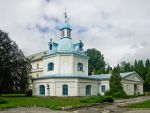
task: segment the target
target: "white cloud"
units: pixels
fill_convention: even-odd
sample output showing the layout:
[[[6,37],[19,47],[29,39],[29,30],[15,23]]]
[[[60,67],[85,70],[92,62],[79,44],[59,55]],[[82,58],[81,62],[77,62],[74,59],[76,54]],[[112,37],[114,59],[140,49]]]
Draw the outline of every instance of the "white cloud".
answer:
[[[60,38],[59,33],[55,28],[64,22],[64,18],[63,13],[65,8],[67,8],[68,15],[73,29],[72,34],[72,38],[76,40],[82,39],[84,43],[86,48],[96,48],[102,52],[106,60],[109,64],[114,65],[118,63],[122,60],[128,60],[132,61],[135,59],[144,59],[150,57],[149,50],[149,46],[142,46],[150,43],[149,39],[150,35],[150,20],[149,22],[150,14],[150,1],[148,0],[101,0],[39,0],[0,0],[0,29],[7,31],[12,39],[16,41],[20,47],[25,53],[27,55],[47,49],[47,45],[50,38],[54,38],[54,40],[58,40]],[[42,33],[37,29],[36,24],[43,28],[48,28],[49,32]]]

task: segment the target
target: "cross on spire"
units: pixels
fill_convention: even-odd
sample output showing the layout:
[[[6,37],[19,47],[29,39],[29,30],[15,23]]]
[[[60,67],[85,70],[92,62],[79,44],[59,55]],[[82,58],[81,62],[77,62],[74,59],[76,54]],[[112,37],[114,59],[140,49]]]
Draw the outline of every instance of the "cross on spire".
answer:
[[[66,7],[65,9],[65,13],[64,11],[65,19],[65,23],[67,23],[67,18]]]

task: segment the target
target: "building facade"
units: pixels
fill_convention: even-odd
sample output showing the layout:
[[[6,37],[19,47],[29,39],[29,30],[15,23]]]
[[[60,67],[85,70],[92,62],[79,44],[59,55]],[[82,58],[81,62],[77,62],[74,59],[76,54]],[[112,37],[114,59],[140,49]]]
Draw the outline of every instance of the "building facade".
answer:
[[[84,46],[83,42],[81,40],[77,41],[74,41],[71,36],[71,32],[72,30],[66,18],[65,23],[61,26],[60,30],[61,34],[60,39],[58,42],[54,42],[51,38],[49,43],[48,44],[48,51],[46,51],[34,54],[28,57],[31,59],[32,71],[31,70],[32,81],[30,87],[33,91],[33,95],[36,96],[81,96],[96,95],[100,94],[103,95],[105,91],[109,90],[109,79],[111,75],[110,74],[94,75],[88,75],[88,57],[85,52],[83,48]],[[128,72],[130,73],[121,73],[123,88],[128,95],[132,95],[136,93],[144,94],[143,93],[143,81],[139,75],[137,73],[133,72]]]

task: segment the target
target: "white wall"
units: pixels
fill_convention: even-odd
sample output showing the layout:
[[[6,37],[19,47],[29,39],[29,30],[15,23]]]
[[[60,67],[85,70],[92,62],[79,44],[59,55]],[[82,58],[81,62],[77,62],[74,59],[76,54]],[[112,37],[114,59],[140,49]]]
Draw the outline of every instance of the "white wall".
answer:
[[[79,79],[78,82],[78,96],[86,96],[86,87],[87,85],[91,85],[91,95],[97,95],[98,93],[98,84],[97,80],[89,80],[83,79]]]
[[[39,64],[39,69],[42,68],[43,68],[43,60],[42,59],[31,63],[32,67],[32,70],[37,70],[37,64]]]
[[[50,96],[48,95],[53,96],[63,96],[62,93],[62,87],[64,84],[68,85],[68,96],[77,96],[77,79],[71,79],[59,78],[61,79],[57,78],[59,79],[49,79],[37,80],[33,82],[33,87],[32,85],[33,89],[33,95],[35,96],[39,96],[39,87],[40,85],[44,85],[45,87],[45,92],[46,90],[45,95],[46,96]],[[47,83],[48,84],[50,89],[48,91],[47,87]]]
[[[62,87],[64,84],[68,85],[68,96],[86,96],[86,87],[87,85],[91,85],[91,95],[97,95],[98,93],[98,85],[96,80],[89,80],[81,79],[73,78],[75,79],[71,78],[66,79],[64,78],[60,78],[56,79],[46,79],[33,81],[33,95],[35,96],[39,96],[39,87],[40,85],[44,85],[45,87],[45,96],[49,96],[50,93],[50,96],[63,96],[62,93]],[[48,93],[47,84],[49,84],[49,91]]]
[[[104,84],[106,91],[110,90],[109,81],[110,80],[102,80],[101,82],[100,80],[99,89],[99,94],[104,95],[105,92],[102,92],[101,88]]]
[[[59,65],[59,61],[58,63],[59,59],[58,61],[59,57],[59,55],[50,55],[52,56],[48,56],[48,57],[43,59],[43,75],[57,74],[59,74],[58,71],[59,67],[58,69]],[[48,63],[49,63],[52,62],[54,63],[54,70],[48,71]]]
[[[72,69],[72,61],[73,63],[72,58],[74,56],[70,55],[60,55],[59,64],[59,74],[73,74]]]
[[[79,56],[72,54],[58,54],[56,55],[52,55],[44,58],[43,61],[43,67],[44,75],[57,74],[63,74],[61,75],[66,74],[73,75],[77,74],[84,75],[88,75],[88,58],[86,57]],[[54,70],[50,71],[48,71],[48,64],[49,62],[53,62],[54,64]],[[78,71],[77,65],[79,62],[83,64],[83,71]]]
[[[74,74],[78,74],[87,75],[88,77],[88,58],[82,57],[80,55],[80,57],[76,55],[74,55],[74,59],[73,66]],[[83,65],[83,71],[78,71],[77,65],[78,63],[82,63]]]

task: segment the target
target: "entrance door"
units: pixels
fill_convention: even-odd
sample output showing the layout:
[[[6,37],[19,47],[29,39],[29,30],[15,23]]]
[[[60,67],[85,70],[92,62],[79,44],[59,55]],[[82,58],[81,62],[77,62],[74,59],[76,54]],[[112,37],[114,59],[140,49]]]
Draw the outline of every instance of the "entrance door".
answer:
[[[137,94],[137,84],[134,84],[134,94]]]
[[[91,85],[87,85],[86,88],[86,93],[87,97],[89,95],[91,95]]]
[[[44,85],[40,85],[39,88],[39,94],[42,96],[46,95],[45,94],[45,86]]]

